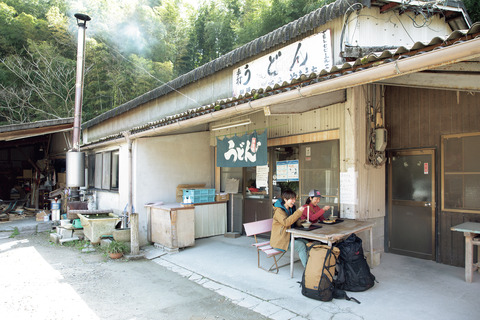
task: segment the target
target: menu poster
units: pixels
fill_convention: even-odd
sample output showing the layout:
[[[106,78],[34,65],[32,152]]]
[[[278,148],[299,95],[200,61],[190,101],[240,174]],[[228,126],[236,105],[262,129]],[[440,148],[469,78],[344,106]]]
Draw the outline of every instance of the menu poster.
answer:
[[[287,160],[285,161],[277,161],[276,166],[276,170],[277,182],[299,181],[299,160]]]
[[[256,188],[267,188],[268,186],[268,174],[269,172],[268,165],[264,165],[266,166],[257,166],[256,169]]]

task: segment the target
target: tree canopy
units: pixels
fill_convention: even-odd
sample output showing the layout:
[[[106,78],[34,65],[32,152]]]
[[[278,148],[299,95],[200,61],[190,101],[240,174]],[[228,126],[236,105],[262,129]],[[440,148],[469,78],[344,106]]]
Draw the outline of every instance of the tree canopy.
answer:
[[[334,0],[204,0],[195,9],[185,0],[19,0],[0,0],[0,124],[21,123],[72,116],[74,107],[77,37],[78,27],[73,14],[78,12],[87,14],[93,19],[87,22],[83,108],[83,121],[91,119],[167,82],[310,12]],[[479,20],[480,6],[478,0],[464,0],[474,21]]]

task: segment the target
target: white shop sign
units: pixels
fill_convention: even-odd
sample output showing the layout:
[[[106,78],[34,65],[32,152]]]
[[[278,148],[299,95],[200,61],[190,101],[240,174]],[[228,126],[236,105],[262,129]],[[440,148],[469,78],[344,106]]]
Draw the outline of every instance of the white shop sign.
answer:
[[[277,84],[281,84],[285,81],[289,82],[294,79],[299,78],[302,74],[309,75],[313,72],[318,73],[323,69],[330,69],[333,63],[330,30],[329,29],[291,44],[279,50],[237,68],[233,72],[233,96],[237,96],[249,92],[253,89],[265,88]]]

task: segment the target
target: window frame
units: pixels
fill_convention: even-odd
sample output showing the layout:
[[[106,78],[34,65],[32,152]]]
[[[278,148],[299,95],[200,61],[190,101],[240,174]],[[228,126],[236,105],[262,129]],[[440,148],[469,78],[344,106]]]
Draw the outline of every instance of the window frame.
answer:
[[[468,137],[473,137],[478,136],[480,139],[480,132],[473,133],[456,134],[442,135],[441,138],[441,210],[443,211],[480,214],[480,207],[477,209],[451,208],[445,205],[445,201],[446,197],[445,192],[445,177],[449,175],[459,175],[463,177],[470,175],[480,175],[480,165],[477,171],[466,171],[462,169],[461,171],[457,171],[445,172],[446,153],[446,140],[453,138],[462,139]],[[463,150],[462,156],[462,160],[466,159],[465,158],[465,150]],[[464,190],[462,190],[462,194],[464,197]]]
[[[93,186],[95,189],[102,190],[118,191],[119,187],[119,149],[114,149],[116,150],[112,150],[97,152],[94,153],[94,167],[89,169],[94,171],[93,172],[94,181]]]

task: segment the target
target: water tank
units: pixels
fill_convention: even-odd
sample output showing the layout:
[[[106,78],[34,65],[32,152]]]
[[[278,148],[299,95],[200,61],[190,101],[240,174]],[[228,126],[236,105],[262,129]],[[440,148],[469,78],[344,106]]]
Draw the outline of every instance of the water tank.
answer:
[[[66,155],[66,179],[67,187],[83,187],[85,184],[85,155],[83,152],[73,151],[68,151]]]

